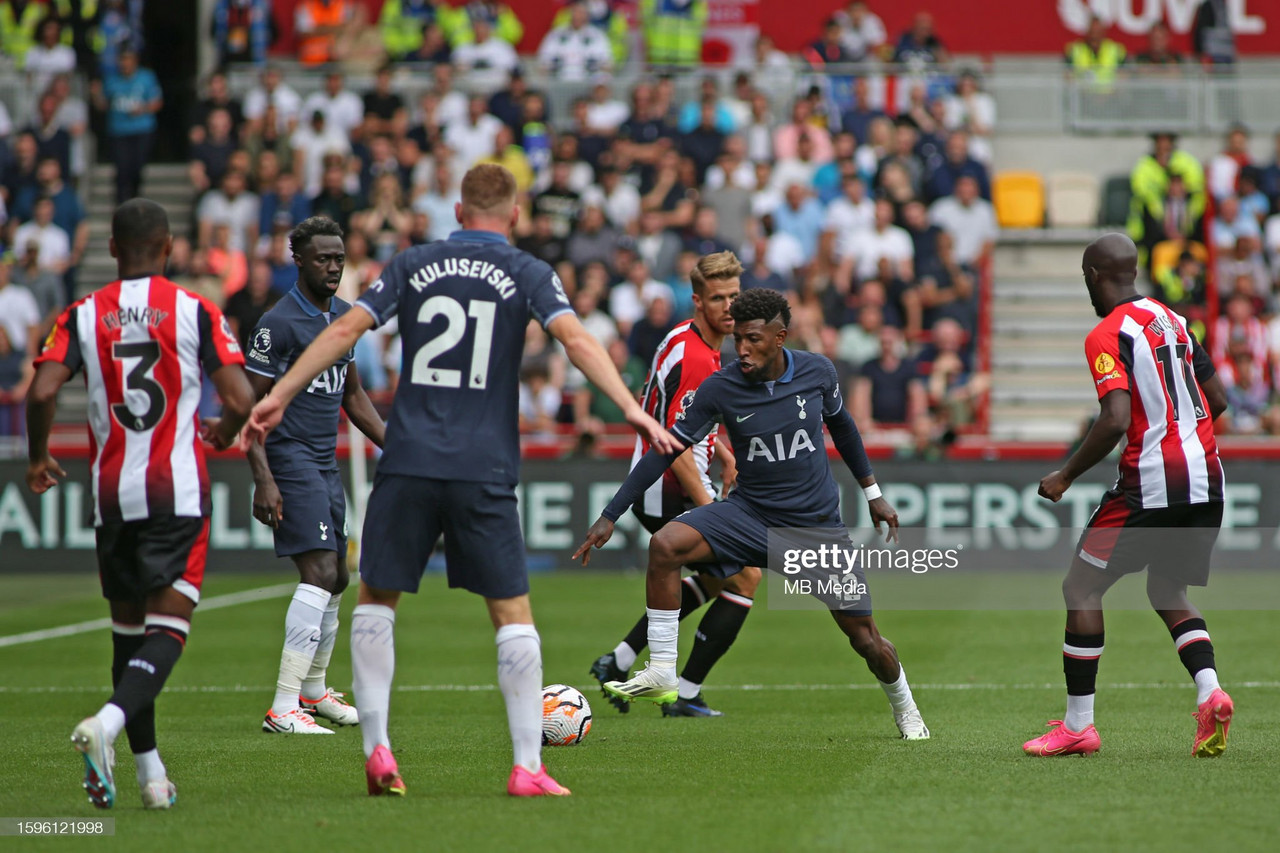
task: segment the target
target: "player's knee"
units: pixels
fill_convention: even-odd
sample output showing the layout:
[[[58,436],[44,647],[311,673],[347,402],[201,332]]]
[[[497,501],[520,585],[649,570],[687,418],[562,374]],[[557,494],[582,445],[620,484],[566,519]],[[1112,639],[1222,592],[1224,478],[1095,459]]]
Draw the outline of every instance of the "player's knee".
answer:
[[[651,538],[649,548],[649,566],[650,570],[669,571],[678,571],[684,561],[684,549],[679,542],[677,536],[665,530],[660,531]]]
[[[749,598],[753,598],[762,578],[762,570],[757,567],[747,566],[726,581],[725,588],[731,592]]]

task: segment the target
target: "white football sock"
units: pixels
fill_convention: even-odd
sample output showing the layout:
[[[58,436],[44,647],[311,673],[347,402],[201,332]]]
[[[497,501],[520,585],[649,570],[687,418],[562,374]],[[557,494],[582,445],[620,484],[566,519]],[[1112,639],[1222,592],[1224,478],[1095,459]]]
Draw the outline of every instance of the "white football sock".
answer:
[[[324,612],[331,596],[329,592],[317,586],[300,583],[295,591],[287,611],[285,625],[286,633],[272,709],[276,714],[282,714],[299,707],[298,701],[303,681],[310,669],[319,643]]]
[[[677,660],[679,609],[671,610],[659,610],[647,607],[648,627],[648,643],[650,651],[650,668],[657,670],[671,670],[673,675]]]
[[[514,763],[536,774],[541,769],[542,715],[542,665],[539,634],[532,624],[507,624],[498,629],[496,635],[498,658],[498,683],[505,701],[514,753]]]
[[[1067,710],[1063,722],[1064,726],[1069,730],[1077,733],[1081,732],[1094,722],[1094,707],[1095,694],[1086,695],[1067,695]]]
[[[109,743],[113,743],[125,726],[126,721],[124,711],[119,706],[112,703],[107,703],[94,715],[102,722]]]
[[[157,748],[146,752],[135,754],[136,776],[140,786],[145,786],[148,782],[162,780],[168,777],[165,766],[161,760]]]
[[[1214,690],[1220,689],[1220,686],[1216,670],[1212,668],[1207,668],[1199,671],[1195,674],[1194,678],[1197,689],[1197,705],[1201,704],[1207,701]]]
[[[906,713],[915,707],[912,692],[905,674],[905,668],[900,665],[900,672],[897,680],[891,683],[879,682],[889,701],[894,714]]]
[[[301,686],[301,697],[311,700],[318,700],[324,697],[328,686],[326,682],[327,671],[336,642],[339,625],[339,610],[342,598],[342,593],[332,594],[324,610],[320,626],[320,638],[308,673]]]
[[[378,745],[390,746],[387,730],[390,695],[395,663],[394,642],[395,610],[384,605],[358,604],[353,610],[351,624],[351,641],[353,685],[366,757],[370,756]]]
[[[694,699],[700,692],[701,684],[694,683],[681,676],[678,681],[678,696],[682,699]]]
[[[618,644],[614,651],[618,667],[623,671],[624,675],[630,672],[635,663],[637,656],[637,652],[633,650],[625,641]]]

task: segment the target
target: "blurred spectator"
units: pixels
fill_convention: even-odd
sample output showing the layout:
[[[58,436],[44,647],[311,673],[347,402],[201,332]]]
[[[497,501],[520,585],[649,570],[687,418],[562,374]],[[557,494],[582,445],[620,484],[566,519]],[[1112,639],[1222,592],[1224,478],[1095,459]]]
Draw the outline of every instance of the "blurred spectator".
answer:
[[[327,127],[349,137],[354,129],[362,123],[364,115],[364,107],[361,97],[346,89],[344,76],[339,70],[331,70],[326,74],[324,89],[307,97],[302,106],[302,115],[307,116],[319,111],[324,113]]]
[[[589,188],[594,181],[594,170],[580,155],[577,137],[570,133],[562,132],[556,136],[551,151],[552,161],[567,163],[569,168],[567,186],[575,192],[580,194]],[[538,190],[544,189],[550,184],[549,176],[538,180]]]
[[[670,287],[652,276],[649,265],[644,260],[635,260],[627,271],[624,280],[614,285],[609,294],[609,312],[617,324],[620,335],[626,337],[630,335],[633,326],[645,315],[649,305],[654,299],[665,299],[669,305],[674,303],[674,295]]]
[[[457,69],[465,74],[473,89],[490,93],[498,89],[518,65],[519,60],[514,47],[505,40],[493,36],[491,23],[483,18],[473,21],[473,40],[455,46],[450,59]]]
[[[575,267],[580,269],[590,263],[597,262],[609,266],[612,262],[620,236],[615,229],[607,223],[603,210],[598,205],[586,204],[582,210],[578,226],[568,238],[566,248],[566,260]]]
[[[139,195],[143,168],[149,159],[156,128],[156,114],[163,105],[161,90],[154,73],[149,69],[139,67],[137,54],[131,50],[123,50],[120,54],[117,72],[107,77],[105,81],[94,81],[91,89],[97,108],[107,112],[107,136],[112,158],[116,166],[116,204]]]
[[[894,217],[893,205],[888,200],[880,199],[875,202],[873,228],[850,234],[839,250],[841,262],[835,278],[846,289],[854,275],[861,282],[877,276],[882,259],[889,261],[895,276],[909,282],[914,280],[914,248],[910,235],[903,229],[892,224]]]
[[[843,177],[841,183],[842,194],[826,207],[822,238],[823,244],[826,248],[824,254],[830,260],[838,261],[843,244],[856,233],[870,229],[873,225],[875,213],[875,203],[867,196],[865,184],[856,172]]]
[[[14,211],[15,219],[19,221],[30,219],[34,214],[34,207],[40,197],[48,198],[53,205],[52,223],[65,232],[69,237],[71,242],[67,268],[63,273],[65,288],[64,297],[67,302],[72,300],[76,292],[76,271],[88,246],[89,238],[89,222],[84,208],[76,191],[64,181],[61,169],[56,159],[41,160],[37,168],[37,187],[26,189],[15,203]]]
[[[1221,364],[1230,357],[1228,342],[1235,340],[1242,340],[1248,352],[1261,370],[1265,369],[1268,359],[1268,337],[1266,327],[1256,315],[1252,295],[1246,292],[1237,290],[1229,295],[1225,302],[1222,314],[1215,320],[1210,337],[1210,353],[1215,363]]]
[[[671,330],[674,324],[672,295],[655,295],[647,300],[644,315],[633,326],[628,337],[628,346],[633,355],[647,363],[651,362],[662,341]]]
[[[1125,62],[1126,56],[1125,48],[1121,44],[1105,37],[1106,25],[1096,16],[1091,18],[1083,38],[1069,43],[1065,48],[1064,61],[1078,80],[1088,81],[1104,89],[1112,83],[1120,66]]]
[[[1204,224],[1203,217],[1194,214],[1183,176],[1175,173],[1169,176],[1167,189],[1162,209],[1163,219],[1157,222],[1148,211],[1144,211],[1144,233],[1152,236],[1153,241],[1170,240],[1181,242],[1189,239],[1197,241],[1204,241]]]
[[[631,109],[624,101],[614,97],[606,79],[597,79],[592,87],[587,107],[586,126],[597,132],[612,135],[617,133],[631,116]]]
[[[934,32],[934,23],[932,15],[927,12],[917,12],[913,17],[911,27],[900,37],[893,54],[893,62],[905,65],[912,69],[921,69],[935,65],[945,65],[949,60],[949,54]]]
[[[843,42],[841,24],[834,17],[827,20],[823,26],[822,35],[819,39],[809,45],[803,53],[810,64],[817,69],[829,64],[846,64],[855,61],[852,55],[846,52]]]
[[[597,72],[610,70],[613,62],[613,48],[606,34],[590,23],[586,2],[574,2],[569,7],[570,16],[568,21],[549,30],[538,49],[538,61],[554,76],[562,80],[580,81]]]
[[[978,185],[979,197],[990,200],[990,183],[987,168],[969,155],[968,136],[962,131],[956,131],[949,136],[946,143],[944,160],[925,181],[925,198],[931,202],[955,193],[957,184],[962,177],[972,177]]]
[[[1265,363],[1260,365],[1252,351],[1249,340],[1243,334],[1234,333],[1228,343],[1226,358],[1216,366],[1226,391],[1228,407],[1215,426],[1231,434],[1256,435],[1265,432],[1280,433],[1280,411],[1271,402],[1271,390],[1265,378]]]
[[[855,152],[855,164],[864,181],[870,183],[876,176],[881,160],[889,155],[894,136],[894,124],[887,116],[881,116],[872,120],[868,126],[867,137]]]
[[[979,195],[977,178],[965,175],[956,182],[955,195],[938,199],[929,209],[930,220],[945,229],[955,239],[955,257],[958,263],[975,268],[990,260],[998,232],[993,206]]]
[[[789,70],[791,66],[791,60],[786,54],[777,49],[771,36],[762,32],[757,38],[753,48],[753,60],[751,64],[757,71],[766,71],[770,69]]]
[[[930,221],[928,210],[919,199],[913,199],[900,207],[899,218],[903,228],[911,237],[913,246],[914,270],[917,276],[923,276],[926,270],[932,270],[938,262],[937,240],[944,230],[937,224]]]
[[[665,280],[673,275],[682,244],[678,237],[665,228],[663,216],[658,211],[648,211],[641,214],[639,232],[635,242],[636,252],[653,273],[654,277]]]
[[[1225,141],[1223,151],[1211,158],[1206,169],[1208,187],[1214,198],[1219,201],[1228,196],[1238,194],[1238,177],[1241,169],[1250,165],[1249,140],[1247,128],[1238,124],[1229,128]]]
[[[980,401],[990,386],[988,374],[973,371],[970,358],[963,346],[964,332],[960,324],[950,318],[942,318],[931,328],[931,342],[921,354],[921,361],[928,360],[929,369],[926,387],[929,406],[943,427],[951,429],[970,425],[976,421]]]
[[[434,25],[439,33],[443,23],[449,20],[455,13],[449,5],[441,0],[384,0],[378,22],[384,46],[389,57],[394,60],[408,59],[423,46],[424,29]]]
[[[1148,32],[1146,49],[1135,57],[1135,61],[1142,71],[1150,73],[1160,71],[1179,73],[1183,57],[1170,46],[1171,38],[1168,26],[1163,20],[1158,20],[1151,25]]]
[[[764,252],[764,262],[767,267],[780,273],[784,280],[784,289],[794,289],[799,282],[799,277],[807,263],[803,247],[799,240],[791,233],[775,228],[773,215],[769,214],[761,218],[760,229],[767,241]]]
[[[37,100],[37,109],[31,123],[25,130],[33,134],[37,141],[38,159],[55,158],[65,174],[70,174],[72,138],[69,132],[62,127],[58,119],[58,100],[52,93],[47,92]]]
[[[1229,294],[1231,287],[1238,286],[1242,278],[1249,283],[1249,295],[1258,297],[1257,313],[1265,307],[1261,295],[1270,293],[1270,279],[1259,248],[1260,243],[1256,237],[1246,236],[1239,236],[1230,247],[1220,253],[1216,266],[1217,279],[1224,292]]]
[[[37,253],[37,265],[39,270],[61,276],[69,266],[71,259],[71,246],[69,234],[53,222],[55,207],[53,200],[46,196],[40,196],[33,205],[32,219],[16,229],[13,236],[13,245],[24,252],[34,245]],[[25,336],[22,340],[25,346]]]
[[[351,146],[348,135],[338,129],[329,126],[324,111],[317,110],[310,114],[310,121],[296,130],[290,139],[294,172],[298,176],[304,192],[310,197],[319,193],[326,168],[326,155],[337,154],[344,158],[351,154]]]
[[[24,66],[31,88],[36,91],[44,91],[53,76],[62,73],[72,73],[76,66],[76,55],[72,47],[63,43],[62,27],[57,18],[50,16],[40,22],[37,41],[27,52]]]
[[[0,325],[0,436],[23,436],[25,432],[24,402],[34,373],[31,357],[21,349],[14,347],[4,327]],[[0,295],[5,290],[4,285],[0,282]]]
[[[880,348],[878,357],[864,363],[854,384],[850,411],[863,433],[873,433],[884,426],[901,426],[909,423],[925,411],[927,402],[925,388],[916,373],[916,365],[904,357],[905,346],[901,331],[891,326],[883,326],[879,332]]]
[[[798,185],[806,189],[813,189],[814,179],[818,169],[823,163],[816,160],[814,154],[815,149],[814,136],[806,131],[801,133],[798,138],[794,156],[779,159],[774,166],[771,181],[772,187],[778,191],[785,191],[790,185]]]
[[[355,227],[345,236],[346,261],[336,294],[345,301],[353,303],[380,275],[385,265],[370,255],[370,242],[366,232]]]
[[[621,4],[614,0],[579,0],[586,6],[588,23],[606,35],[610,45],[612,57],[612,65],[616,68],[620,68],[625,64],[629,50],[630,28],[626,13],[620,8]],[[551,23],[551,30],[570,24],[574,3],[572,0],[557,12]]]
[[[57,99],[57,124],[70,134],[72,140],[71,147],[71,169],[68,175],[77,179],[84,174],[87,165],[86,144],[86,132],[88,128],[88,106],[82,99],[71,94],[70,74],[60,74],[55,76],[50,83],[48,91]],[[0,145],[3,145],[6,134],[4,116],[0,114]]]
[[[265,62],[267,49],[274,40],[275,25],[269,0],[215,0],[212,24],[212,33],[218,66],[224,66],[236,63],[249,63],[257,65]]]
[[[276,106],[270,105],[265,109],[263,122],[247,134],[243,150],[255,161],[261,158],[264,153],[269,152],[275,156],[277,163],[282,170],[293,171],[296,167],[291,135],[280,130],[279,124],[276,120]]]
[[[487,99],[481,95],[474,95],[468,100],[467,113],[464,120],[447,125],[445,129],[443,140],[457,156],[459,165],[468,168],[493,150],[494,141],[499,129],[504,126],[501,121],[487,112]]]
[[[897,122],[894,130],[892,147],[888,155],[882,159],[878,165],[875,183],[877,189],[885,189],[885,172],[889,166],[896,165],[903,170],[909,180],[911,198],[920,195],[923,189],[924,179],[924,168],[922,162],[915,152],[918,135],[916,128],[908,121],[900,118]]]
[[[944,231],[937,235],[935,244],[936,260],[927,268],[917,268],[919,283],[916,289],[922,311],[922,325],[932,329],[941,318],[949,318],[956,321],[972,334],[977,328],[977,307],[973,299],[975,291],[974,276],[956,261],[953,250],[954,240],[950,234]]]
[[[296,174],[283,170],[276,178],[274,186],[260,196],[259,234],[269,235],[277,228],[292,229],[310,215],[310,201],[302,194]]]
[[[555,222],[550,213],[541,213],[535,212],[532,217],[532,233],[519,239],[517,243],[517,247],[554,267],[565,260],[567,252],[567,239],[557,235]]]
[[[247,253],[230,245],[231,227],[225,223],[218,223],[213,226],[210,245],[203,253],[207,272],[218,280],[222,300],[226,299],[246,285],[248,278],[248,264]]]
[[[693,160],[696,168],[697,183],[700,187],[704,182],[707,169],[711,167],[724,149],[725,133],[716,126],[716,102],[713,96],[702,100],[700,108],[700,119],[697,125],[681,137],[679,144],[680,152]]]
[[[449,33],[451,45],[456,49],[458,46],[475,40],[474,25],[476,21],[484,21],[490,26],[495,36],[513,46],[519,44],[523,36],[523,25],[514,12],[507,6],[494,0],[473,0],[458,10]]]
[[[646,50],[646,60],[651,65],[690,66],[698,64],[702,55],[702,38],[708,15],[708,0],[640,0],[640,19]]]
[[[228,248],[245,253],[257,243],[260,207],[258,197],[247,189],[247,180],[244,173],[230,169],[224,176],[220,186],[206,194],[198,206],[197,219],[199,225],[197,243],[202,248],[212,245],[213,232],[218,225],[228,226]]]
[[[490,96],[488,104],[488,112],[498,118],[511,129],[519,137],[524,112],[523,101],[526,94],[530,91],[523,71],[518,65],[509,73],[506,87],[500,89]]]
[[[245,117],[239,100],[231,95],[225,72],[215,70],[206,81],[205,92],[192,110],[190,121],[189,139],[193,146],[198,145],[206,140],[209,117],[216,110],[225,110],[230,120],[229,136],[238,141],[244,128]]]
[[[1232,250],[1241,239],[1257,241],[1257,247],[1249,247],[1250,253],[1261,247],[1261,229],[1256,219],[1244,213],[1240,207],[1239,199],[1232,195],[1222,199],[1212,223],[1210,236],[1215,246],[1224,252]]]
[[[866,76],[860,76],[854,79],[853,92],[853,105],[841,115],[841,130],[853,134],[859,143],[865,143],[869,141],[871,123],[874,119],[885,117],[885,112],[871,105],[869,84]]]
[[[768,99],[762,92],[753,92],[750,103],[751,111],[749,121],[741,126],[740,132],[746,143],[746,155],[749,160],[756,163],[771,160],[773,155],[773,138],[774,126]]]
[[[97,51],[102,75],[109,76],[116,70],[122,53],[129,51],[140,53],[144,47],[143,28],[143,3],[138,0],[101,0],[96,20],[97,32],[94,38],[94,46]]]
[[[847,324],[840,329],[837,347],[837,353],[840,360],[852,366],[855,371],[860,370],[864,364],[875,358],[880,351],[880,333],[884,325],[884,311],[880,305],[868,302],[858,309],[856,322]]]
[[[401,185],[395,174],[384,174],[375,179],[369,198],[369,207],[352,215],[350,223],[352,230],[363,234],[371,242],[373,258],[381,263],[385,263],[406,244],[412,221],[411,211],[404,202]]]
[[[200,135],[201,141],[191,146],[188,178],[197,195],[220,183],[228,168],[233,154],[240,148],[232,135],[232,118],[226,109],[218,108],[208,112],[207,126]]]
[[[504,124],[499,127],[494,139],[494,147],[488,156],[481,158],[477,163],[491,163],[500,165],[507,169],[515,177],[518,193],[526,193],[533,187],[535,175],[524,150],[514,142],[514,136],[511,128]]]
[[[268,65],[262,72],[259,85],[250,90],[244,98],[243,109],[244,116],[248,123],[248,132],[256,132],[260,130],[269,106],[273,106],[276,125],[279,132],[287,135],[293,132],[298,123],[302,106],[302,100],[295,90],[282,82],[282,75],[278,66]]]
[[[524,96],[521,123],[517,133],[517,144],[521,145],[537,176],[536,181],[542,181],[547,175],[551,161],[551,131],[547,121],[545,97],[541,93],[530,91]]]
[[[1237,180],[1239,203],[1242,214],[1254,218],[1260,224],[1264,222],[1270,211],[1270,203],[1266,196],[1258,189],[1261,178],[1261,172],[1256,166],[1248,165],[1241,168]]]
[[[363,23],[363,6],[351,0],[299,0],[295,10],[295,37],[297,44],[297,56],[300,62],[309,66],[323,65],[344,58],[346,45],[356,29]]]
[[[1185,188],[1188,216],[1197,221],[1203,214],[1206,204],[1204,172],[1198,160],[1190,154],[1176,147],[1177,139],[1175,133],[1153,133],[1153,148],[1151,153],[1141,158],[1135,166],[1130,177],[1133,200],[1128,227],[1129,236],[1146,252],[1165,235],[1160,232],[1153,233],[1146,223],[1166,221],[1164,207],[1172,175],[1180,175]]]
[[[1236,63],[1237,51],[1226,0],[1204,0],[1197,9],[1191,31],[1193,50],[1199,60],[1207,64],[1216,65],[1230,65]]]
[[[854,0],[846,8],[835,13],[834,19],[840,28],[840,38],[850,62],[860,62],[874,57],[887,40],[887,33],[880,17],[870,11],[866,3],[861,0]]]
[[[664,223],[667,227],[681,229],[692,223],[697,189],[682,180],[680,170],[681,159],[676,151],[668,150],[660,156],[653,181],[646,190],[642,185],[642,210],[662,213]]]
[[[1180,254],[1177,264],[1163,273],[1156,283],[1160,288],[1159,299],[1179,313],[1186,315],[1188,307],[1203,306],[1205,301],[1205,274],[1204,265],[1191,251],[1184,251]]]
[[[777,230],[791,235],[799,242],[803,255],[803,262],[807,263],[815,257],[825,218],[825,213],[820,203],[808,193],[801,184],[792,183],[785,188],[784,203],[773,211],[774,226]]]
[[[989,138],[994,130],[997,116],[995,99],[988,93],[981,90],[979,78],[974,70],[966,70],[961,75],[957,83],[956,93],[945,98],[944,124],[948,131],[963,130],[972,137]]]
[[[346,173],[341,166],[331,166],[324,169],[320,193],[311,198],[310,209],[311,215],[324,215],[336,221],[344,231],[349,230],[350,218],[358,210],[359,200],[346,190]]]
[[[709,207],[699,207],[696,212],[692,228],[684,240],[684,251],[691,252],[699,257],[733,249],[720,236],[718,215],[715,210]]]
[[[11,58],[17,68],[22,70],[28,53],[36,43],[39,26],[48,14],[48,9],[43,0],[0,0],[0,52]]]
[[[13,154],[6,165],[3,176],[0,180],[0,189],[7,204],[11,206],[27,189],[38,190],[37,168],[38,162],[38,145],[34,134],[28,131],[24,131],[16,136]]]
[[[581,195],[570,187],[571,164],[564,161],[556,161],[552,166],[550,183],[547,189],[535,196],[532,203],[532,211],[534,215],[544,215],[550,218],[553,234],[558,238],[564,240],[569,237],[581,209]]]
[[[614,166],[604,166],[598,171],[599,183],[591,187],[583,195],[583,205],[597,205],[603,210],[608,221],[615,227],[623,231],[630,231],[637,226],[640,214],[640,198],[637,188],[623,181],[621,173]]]
[[[423,28],[421,44],[404,59],[409,62],[424,63],[437,67],[450,64],[452,57],[452,49],[447,35],[439,24],[429,24]]]
[[[40,346],[39,328],[42,318],[36,300],[27,287],[11,282],[11,260],[0,257],[0,329],[4,334],[8,344],[13,350],[26,355],[34,355]]]
[[[550,369],[543,359],[528,359],[521,365],[518,404],[519,424],[521,431],[541,435],[549,435],[555,432],[556,418],[562,403],[562,390],[552,383]]]
[[[258,259],[251,264],[248,282],[246,286],[230,296],[227,300],[223,310],[228,322],[242,349],[247,352],[249,348],[248,336],[253,332],[262,316],[275,305],[281,296],[272,287],[272,266],[266,259]]]
[[[26,245],[15,245],[16,262],[10,267],[9,255],[0,256],[0,264],[9,268],[12,283],[26,289],[34,298],[40,319],[36,326],[35,342],[42,341],[64,306],[69,303],[63,277],[53,271],[41,270],[39,264],[39,243],[32,242]]]
[[[1272,203],[1273,207],[1280,213],[1280,132],[1277,132],[1273,138],[1275,151],[1271,163],[1262,170],[1260,177],[1259,189]]]
[[[785,292],[788,288],[788,282],[767,263],[768,237],[761,232],[753,239],[750,254],[753,260],[747,265],[740,279],[741,290],[745,291],[749,289],[763,287]]]
[[[363,115],[370,133],[403,135],[408,129],[408,119],[404,100],[399,93],[393,90],[393,71],[390,65],[381,65],[376,73],[374,89],[363,95]]]
[[[592,386],[584,384],[576,391],[574,401],[575,423],[580,431],[589,434],[601,432],[608,425],[618,425],[626,423],[624,413],[607,396],[596,392]],[[625,342],[615,339],[606,345],[606,350],[628,389],[638,394],[644,385],[647,373],[647,363],[631,354]]]
[[[444,240],[457,226],[454,206],[460,199],[460,194],[456,185],[452,168],[446,159],[441,158],[435,162],[432,174],[432,184],[429,192],[416,198],[413,203],[413,210],[427,214],[430,220],[428,233],[431,240]]]
[[[778,128],[773,135],[773,154],[776,159],[781,160],[797,157],[801,138],[806,138],[813,144],[811,159],[815,164],[822,164],[832,159],[834,154],[833,144],[828,130],[814,126],[811,121],[812,115],[812,107],[806,99],[796,99],[792,109],[791,122]]]

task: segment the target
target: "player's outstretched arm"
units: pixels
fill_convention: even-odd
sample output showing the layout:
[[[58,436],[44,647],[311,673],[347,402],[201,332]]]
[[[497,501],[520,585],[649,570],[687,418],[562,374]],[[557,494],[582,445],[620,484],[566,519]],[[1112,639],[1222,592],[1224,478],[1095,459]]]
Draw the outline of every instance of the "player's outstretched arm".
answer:
[[[1080,446],[1062,468],[1047,475],[1041,480],[1038,491],[1039,495],[1056,503],[1070,486],[1074,480],[1104,459],[1127,432],[1130,424],[1131,410],[1131,394],[1128,390],[1117,389],[1109,392],[1102,398],[1100,415],[1095,421]]]
[[[254,407],[241,439],[241,449],[246,449],[252,441],[263,441],[267,434],[278,425],[289,402],[323,371],[329,368],[345,353],[351,349],[362,334],[373,327],[375,320],[368,310],[349,310],[316,337],[294,364],[276,383],[269,394]]]
[[[59,477],[66,477],[65,472],[50,455],[48,449],[48,439],[56,412],[56,400],[59,389],[74,374],[66,365],[55,361],[39,363],[27,394],[26,407],[29,464],[26,479],[33,492],[40,494],[57,485]]]
[[[646,413],[623,381],[603,347],[582,325],[575,314],[565,313],[552,319],[546,328],[564,347],[569,360],[584,374],[593,385],[608,396],[623,412],[628,423],[654,447],[663,453],[672,453],[683,446],[655,420]]]
[[[676,453],[664,454],[653,448],[641,458],[603,511],[600,518],[592,525],[583,543],[572,555],[572,559],[582,559],[583,566],[589,563],[591,548],[601,548],[611,537],[616,520],[641,497],[646,489],[660,478],[677,456],[684,452],[686,446],[682,443],[677,445],[679,449]]]
[[[823,417],[834,444],[842,459],[860,485],[867,500],[871,519],[876,530],[880,533],[882,521],[886,526],[886,541],[897,541],[899,524],[896,512],[881,495],[881,490],[876,480],[860,434],[853,418],[846,409],[840,408],[833,414]]]
[[[384,448],[386,425],[376,410],[361,382],[355,363],[351,362],[347,367],[343,403],[343,408],[354,425],[372,442],[379,448]]]

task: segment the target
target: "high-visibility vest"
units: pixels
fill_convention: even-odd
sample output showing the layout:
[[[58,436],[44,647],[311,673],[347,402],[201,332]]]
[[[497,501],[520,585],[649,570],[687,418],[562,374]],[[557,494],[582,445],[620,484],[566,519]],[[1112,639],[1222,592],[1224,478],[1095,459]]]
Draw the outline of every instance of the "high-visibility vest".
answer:
[[[1118,43],[1109,39],[1103,39],[1096,54],[1083,40],[1072,42],[1067,49],[1072,68],[1079,76],[1092,76],[1093,80],[1100,84],[1108,84],[1114,79],[1116,70],[1122,64],[1126,55],[1124,47]]]
[[[336,38],[332,33],[320,35],[298,35],[298,58],[303,64],[312,65],[322,64],[331,61]],[[335,27],[343,23],[345,19],[346,5],[345,0],[336,0],[327,6],[319,0],[303,0],[303,4],[307,10],[313,24],[317,28]]]
[[[702,37],[708,14],[707,0],[692,0],[684,5],[668,0],[643,0],[641,11],[647,58],[650,63],[668,65],[695,65],[701,60]]]
[[[35,43],[38,25],[48,14],[50,10],[43,2],[29,2],[20,15],[15,16],[12,4],[5,2],[0,8],[0,51],[14,59],[16,65],[20,68],[24,65],[27,52]]]
[[[53,5],[57,15],[63,23],[61,42],[69,46],[74,46],[75,29],[77,22],[72,15],[74,11],[71,0],[53,0]],[[79,11],[79,25],[87,28],[97,14],[98,0],[81,0]],[[95,32],[90,34],[86,37],[86,42],[92,47],[97,28],[94,28]]]

